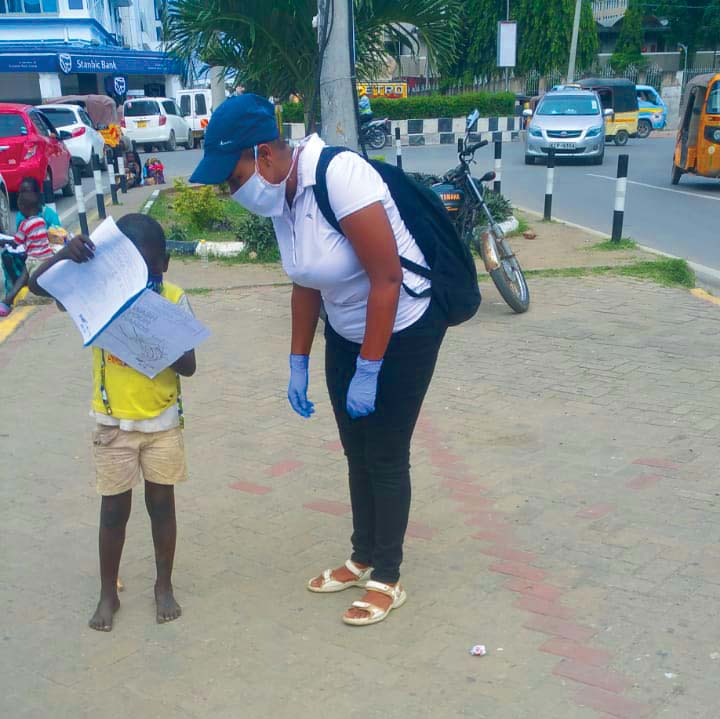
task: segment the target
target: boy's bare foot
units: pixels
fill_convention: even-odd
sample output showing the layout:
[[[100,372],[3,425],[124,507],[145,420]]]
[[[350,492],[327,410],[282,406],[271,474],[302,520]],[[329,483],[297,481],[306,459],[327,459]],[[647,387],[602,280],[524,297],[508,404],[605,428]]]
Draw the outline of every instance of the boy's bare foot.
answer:
[[[177,602],[174,597],[172,586],[166,588],[162,588],[155,586],[155,594],[157,613],[156,615],[157,623],[164,623],[172,621],[180,617],[182,613],[181,607]]]
[[[117,596],[101,597],[95,612],[89,621],[89,627],[98,631],[110,632],[113,627],[113,617],[120,607],[120,603]]]

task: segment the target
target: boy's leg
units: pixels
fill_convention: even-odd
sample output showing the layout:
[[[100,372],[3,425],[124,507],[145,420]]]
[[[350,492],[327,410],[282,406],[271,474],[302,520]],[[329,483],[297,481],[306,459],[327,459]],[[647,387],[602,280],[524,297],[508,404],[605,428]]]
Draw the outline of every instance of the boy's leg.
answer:
[[[171,577],[172,573],[176,541],[176,525],[174,491],[174,485],[185,480],[187,476],[187,472],[182,431],[178,428],[146,436],[141,450],[140,461],[145,481],[145,496],[147,509],[151,519],[156,559],[157,575],[155,590],[158,623],[168,622],[178,618],[181,614],[181,608],[174,597]]]
[[[100,599],[95,612],[89,622],[90,627],[99,631],[108,631],[112,629],[114,613],[119,609],[120,604],[117,592],[117,580],[120,560],[125,539],[126,525],[130,515],[132,491],[128,490],[122,494],[102,497],[100,517],[99,542],[101,585]]]
[[[157,622],[162,623],[172,621],[180,617],[182,611],[174,596],[172,584],[172,573],[177,535],[174,494],[174,487],[170,485],[162,485],[145,480],[145,499],[147,510],[151,520],[152,532],[156,562],[157,577],[155,587],[155,595],[157,611]]]

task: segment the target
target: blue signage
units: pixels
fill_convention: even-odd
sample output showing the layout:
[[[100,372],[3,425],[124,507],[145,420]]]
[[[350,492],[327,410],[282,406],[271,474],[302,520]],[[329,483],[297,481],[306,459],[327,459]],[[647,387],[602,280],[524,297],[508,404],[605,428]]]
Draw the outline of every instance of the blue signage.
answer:
[[[180,74],[182,70],[180,62],[162,53],[118,50],[114,52],[56,52],[31,53],[20,51],[0,52],[0,73],[31,72],[60,72],[65,75],[74,74],[95,74],[100,73],[125,76],[131,74],[156,75]]]

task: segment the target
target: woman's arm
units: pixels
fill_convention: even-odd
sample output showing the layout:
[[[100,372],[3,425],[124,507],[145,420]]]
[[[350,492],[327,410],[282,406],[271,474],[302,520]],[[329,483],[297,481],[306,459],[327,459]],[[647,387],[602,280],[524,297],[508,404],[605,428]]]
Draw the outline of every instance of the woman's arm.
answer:
[[[360,354],[364,360],[379,360],[383,358],[393,331],[403,276],[397,249],[397,244],[386,212],[381,202],[376,202],[346,217],[340,221],[341,228],[351,244],[370,280],[370,291],[368,299],[366,328]]]
[[[312,345],[319,317],[321,302],[321,296],[319,291],[294,284],[292,290],[291,303],[292,325],[291,355],[309,355]]]

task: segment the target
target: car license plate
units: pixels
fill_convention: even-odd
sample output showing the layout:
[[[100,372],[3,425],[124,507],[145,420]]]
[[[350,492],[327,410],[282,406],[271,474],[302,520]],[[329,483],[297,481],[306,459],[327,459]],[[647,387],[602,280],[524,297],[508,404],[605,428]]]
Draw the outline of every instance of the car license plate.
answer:
[[[136,125],[138,128],[143,128],[147,127],[147,121],[138,121],[137,120]]]
[[[575,149],[575,145],[576,144],[572,143],[555,142],[551,144],[552,149],[563,150],[570,150]]]

